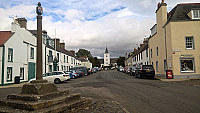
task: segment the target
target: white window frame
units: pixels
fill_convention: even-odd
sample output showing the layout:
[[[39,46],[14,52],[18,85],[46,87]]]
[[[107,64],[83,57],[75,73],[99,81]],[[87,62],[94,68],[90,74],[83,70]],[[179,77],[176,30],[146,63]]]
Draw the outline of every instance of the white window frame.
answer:
[[[194,48],[194,37],[192,36],[186,36],[185,39],[185,46],[186,50],[193,50]],[[192,48],[187,48],[187,43],[192,43]],[[187,42],[187,38],[192,38],[192,42]]]
[[[8,48],[8,62],[13,62],[13,48]]]
[[[200,19],[200,10],[192,10],[192,19]],[[197,17],[194,17],[194,11],[197,11]]]
[[[20,70],[20,79],[23,80],[24,78],[24,67],[21,67]]]
[[[34,59],[34,49],[35,48],[31,47],[30,54],[30,59]]]
[[[12,67],[7,67],[7,81],[12,81],[12,77],[13,69]]]

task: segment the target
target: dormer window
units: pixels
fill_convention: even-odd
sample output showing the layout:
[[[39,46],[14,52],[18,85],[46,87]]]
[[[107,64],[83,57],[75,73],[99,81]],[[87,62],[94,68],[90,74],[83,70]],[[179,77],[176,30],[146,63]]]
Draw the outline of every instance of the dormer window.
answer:
[[[192,19],[200,19],[200,10],[192,10]]]
[[[192,19],[200,19],[200,9],[192,9],[187,15]]]

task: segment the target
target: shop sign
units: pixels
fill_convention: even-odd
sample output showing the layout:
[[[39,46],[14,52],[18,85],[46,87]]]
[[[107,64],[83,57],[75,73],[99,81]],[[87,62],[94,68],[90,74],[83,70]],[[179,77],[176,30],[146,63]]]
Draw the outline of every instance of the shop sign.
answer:
[[[183,54],[185,55],[181,55],[181,57],[193,57],[193,54]]]

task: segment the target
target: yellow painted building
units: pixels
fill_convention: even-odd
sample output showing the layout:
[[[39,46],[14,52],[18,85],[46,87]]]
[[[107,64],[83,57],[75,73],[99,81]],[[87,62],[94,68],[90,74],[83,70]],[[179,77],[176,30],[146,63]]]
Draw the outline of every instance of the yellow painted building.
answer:
[[[150,63],[154,66],[156,74],[156,75],[161,76],[165,76],[166,72],[166,70],[172,70],[175,79],[176,78],[200,78],[200,3],[179,4],[172,9],[168,14],[167,9],[167,5],[163,0],[161,1],[163,2],[158,4],[158,8],[156,11],[156,23],[151,29],[151,36],[149,39],[149,43]]]

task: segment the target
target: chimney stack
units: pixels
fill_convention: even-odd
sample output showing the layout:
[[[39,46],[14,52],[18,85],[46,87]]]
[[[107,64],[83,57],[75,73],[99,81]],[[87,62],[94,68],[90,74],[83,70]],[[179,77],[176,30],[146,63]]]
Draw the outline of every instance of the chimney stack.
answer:
[[[47,35],[47,31],[45,30],[43,30],[42,33],[46,35]]]
[[[55,42],[56,46],[55,44],[56,48],[58,48],[60,47],[60,39],[58,38],[54,39],[57,40]]]
[[[27,26],[27,20],[24,18],[18,18],[14,21],[17,21],[19,23],[20,27],[21,28],[25,28],[26,30]]]
[[[65,49],[65,43],[60,43],[60,47],[64,49]]]
[[[74,50],[70,50],[70,54],[71,52],[75,57],[75,51]]]
[[[162,3],[164,3],[164,0],[162,0]]]

